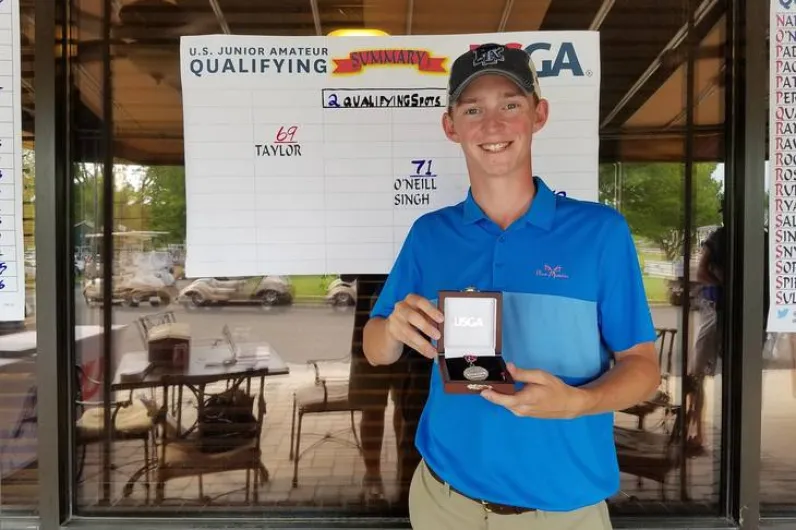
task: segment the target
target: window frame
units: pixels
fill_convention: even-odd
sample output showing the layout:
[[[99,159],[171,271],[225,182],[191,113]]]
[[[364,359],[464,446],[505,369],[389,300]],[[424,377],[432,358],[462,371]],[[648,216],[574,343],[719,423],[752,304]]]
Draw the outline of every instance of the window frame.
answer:
[[[71,83],[69,49],[72,40],[62,21],[69,20],[69,0],[35,0],[36,32],[35,54],[36,150],[36,193],[37,289],[39,480],[40,496],[37,522],[41,528],[81,527],[90,528],[138,528],[145,520],[148,528],[184,528],[187,520],[194,528],[227,525],[262,527],[264,520],[274,528],[335,527],[409,528],[406,518],[336,518],[330,513],[315,519],[298,509],[295,516],[307,519],[276,520],[246,518],[199,518],[176,521],[164,518],[132,517],[84,518],[74,516],[76,489],[73,484],[73,411],[69,404],[73,391],[70,364],[75,359],[71,231],[63,219],[71,219],[70,119]],[[759,528],[758,524],[792,523],[795,519],[760,519],[760,449],[762,390],[762,276],[764,264],[759,220],[763,218],[763,180],[758,176],[766,158],[765,148],[767,109],[758,103],[767,97],[767,34],[769,3],[749,0],[727,0],[728,55],[725,135],[727,207],[725,212],[730,252],[729,277],[734,287],[729,294],[730,314],[723,339],[731,368],[723,386],[721,481],[720,517],[619,517],[613,522],[617,528]],[[104,148],[112,147],[113,122],[106,120]],[[106,52],[104,72],[105,94],[110,92],[110,65]],[[112,153],[106,153],[104,165],[113,164]],[[113,109],[109,101],[105,103],[106,117]],[[106,13],[112,1],[105,0]],[[693,131],[689,133],[688,142],[693,142]],[[106,40],[110,30],[106,21]]]

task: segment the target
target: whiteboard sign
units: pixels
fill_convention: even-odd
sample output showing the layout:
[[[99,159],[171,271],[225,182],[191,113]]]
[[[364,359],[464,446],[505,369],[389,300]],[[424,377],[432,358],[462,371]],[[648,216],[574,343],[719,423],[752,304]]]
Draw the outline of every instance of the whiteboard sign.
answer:
[[[21,321],[25,319],[25,277],[24,254],[22,143],[20,19],[19,0],[0,0],[0,321]]]
[[[599,36],[594,32],[523,32],[451,36],[325,37],[194,36],[181,38],[181,70],[184,122],[187,218],[186,276],[250,276],[268,274],[388,274],[412,222],[424,213],[465,200],[469,184],[462,148],[445,137],[440,120],[447,105],[446,85],[453,60],[474,45],[495,42],[527,49],[535,61],[543,96],[550,101],[550,121],[534,138],[534,171],[559,193],[595,201],[598,197],[598,123],[600,79]]]

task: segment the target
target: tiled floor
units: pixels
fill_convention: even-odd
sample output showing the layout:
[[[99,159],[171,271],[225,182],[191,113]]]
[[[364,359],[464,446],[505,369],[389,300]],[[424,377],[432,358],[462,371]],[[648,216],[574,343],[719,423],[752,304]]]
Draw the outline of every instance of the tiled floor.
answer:
[[[327,441],[304,453],[299,464],[298,487],[292,485],[294,465],[290,458],[291,428],[294,390],[313,383],[315,373],[306,365],[292,365],[290,375],[266,378],[266,393],[267,412],[261,441],[262,459],[270,474],[269,481],[260,487],[258,494],[260,504],[328,506],[342,506],[359,502],[364,465],[358,451],[353,445],[350,414],[345,412],[304,416],[302,428],[302,451],[330,432],[342,441]],[[246,471],[232,471],[203,477],[204,500],[198,497],[198,478],[174,479],[166,483],[164,506],[183,505],[215,505],[224,506],[245,504]],[[395,482],[396,449],[394,436],[390,428],[386,428],[382,454],[382,472],[387,497],[396,494]],[[99,454],[95,449],[88,458],[82,498],[85,506],[101,501]],[[131,471],[126,468],[114,474],[111,504],[136,505],[147,504],[146,489],[139,485],[128,499],[121,498],[124,484]],[[116,444],[114,462],[119,468],[127,462],[141,459],[141,445],[132,443]],[[348,364],[323,363],[323,376],[342,379],[348,376]],[[186,415],[183,424],[189,424],[194,418]],[[385,415],[390,418],[392,411],[391,404]],[[194,404],[187,402],[184,411]],[[131,466],[133,471],[138,468],[139,464]],[[355,417],[358,427],[359,413]]]
[[[263,460],[270,472],[270,481],[260,489],[259,504],[273,505],[344,506],[359,503],[364,466],[357,450],[347,444],[325,442],[304,455],[299,464],[298,487],[292,487],[293,462],[289,459],[293,389],[313,384],[313,372],[305,365],[291,366],[291,375],[268,379],[266,385],[267,414],[265,431],[262,437]],[[226,506],[244,503],[245,471],[207,475],[203,480],[204,494],[212,500],[198,498],[198,480],[194,478],[177,479],[167,482],[164,505],[217,505]],[[692,501],[709,502],[715,493],[715,455],[709,454],[688,461],[688,489]],[[302,446],[307,446],[318,440],[318,436],[310,437],[309,433],[321,434],[336,432],[349,442],[353,441],[350,426],[350,416],[346,413],[307,415],[304,420]],[[383,476],[387,499],[397,497],[396,472],[396,444],[390,421],[392,410],[388,407],[382,458]],[[634,476],[623,476],[622,495],[617,496],[616,502],[627,502],[631,496],[641,501],[661,501],[661,485],[645,480],[640,485]],[[147,505],[145,489],[139,485],[129,499],[121,499],[122,487],[126,479],[123,471],[115,474],[111,504]],[[99,501],[97,483],[99,479],[97,461],[92,460],[89,465],[82,501],[85,506]],[[114,461],[119,465],[136,458],[140,453],[140,446],[117,444]],[[676,469],[665,488],[667,499],[679,499],[679,482]],[[349,372],[345,364],[327,365],[323,366],[325,375],[344,378]],[[619,415],[616,422],[633,426],[635,418]],[[651,430],[662,416],[653,414],[646,422]]]
[[[313,384],[313,371],[306,365],[291,366],[291,375],[269,378],[266,385],[267,414],[261,442],[264,462],[270,473],[270,480],[260,487],[258,506],[301,506],[311,508],[347,508],[361,505],[361,482],[365,468],[357,450],[348,444],[328,442],[305,454],[299,464],[298,487],[292,487],[293,462],[289,459],[293,389]],[[788,370],[766,372],[764,379],[767,416],[764,422],[763,458],[766,498],[772,503],[777,499],[793,502],[793,484],[796,480],[796,461],[791,450],[796,429],[794,382]],[[620,494],[611,500],[617,504],[660,507],[663,503],[711,504],[716,502],[718,479],[718,454],[709,451],[706,455],[687,459],[685,487],[687,498],[682,497],[679,469],[673,470],[662,492],[659,484],[623,473]],[[204,498],[199,497],[199,480],[193,477],[169,481],[166,485],[164,507],[184,506],[202,510],[245,506],[245,471],[233,471],[204,476],[203,481]],[[146,489],[139,483],[127,499],[122,495],[125,482],[142,463],[141,445],[133,442],[115,443],[113,459],[116,469],[112,474],[109,504],[115,507],[155,508],[154,491],[148,498]],[[306,416],[304,422],[304,447],[319,439],[308,435],[336,432],[351,443],[350,415],[345,413]],[[86,508],[99,505],[102,498],[99,447],[88,450],[84,481],[79,496],[79,505]],[[394,501],[397,495],[396,476],[396,445],[390,422],[392,410],[388,407],[382,458],[382,468],[387,502]],[[324,375],[345,378],[349,372],[346,364],[326,364]],[[635,418],[617,414],[617,425],[634,426]],[[12,480],[3,482],[3,496],[14,491]],[[708,382],[707,397],[717,396],[720,391]],[[661,416],[650,416],[646,424],[652,430]],[[709,402],[706,414],[709,422],[715,412]],[[30,489],[18,490],[20,499],[34,492]],[[671,388],[678,388],[676,379]]]

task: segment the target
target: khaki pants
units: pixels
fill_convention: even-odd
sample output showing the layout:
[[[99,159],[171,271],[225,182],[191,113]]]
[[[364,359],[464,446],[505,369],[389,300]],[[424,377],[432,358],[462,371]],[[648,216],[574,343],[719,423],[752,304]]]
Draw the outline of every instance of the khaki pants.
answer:
[[[429,472],[424,462],[420,462],[412,478],[409,496],[409,508],[411,525],[414,530],[612,530],[607,505],[603,502],[570,512],[552,512],[536,511],[513,515],[500,515],[487,512],[482,505],[455,492],[435,479]]]

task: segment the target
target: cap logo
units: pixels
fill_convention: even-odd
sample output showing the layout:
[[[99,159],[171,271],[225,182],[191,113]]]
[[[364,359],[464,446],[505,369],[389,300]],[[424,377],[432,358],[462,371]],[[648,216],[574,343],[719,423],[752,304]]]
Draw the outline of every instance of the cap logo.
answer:
[[[505,48],[502,46],[499,47],[482,49],[475,49],[473,66],[481,66],[483,67],[496,64],[499,62],[504,61],[504,57],[503,53]]]

